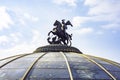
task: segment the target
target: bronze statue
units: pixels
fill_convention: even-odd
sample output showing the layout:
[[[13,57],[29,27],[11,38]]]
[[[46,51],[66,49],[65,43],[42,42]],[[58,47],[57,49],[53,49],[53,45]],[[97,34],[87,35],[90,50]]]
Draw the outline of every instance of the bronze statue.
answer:
[[[68,25],[69,25],[73,26],[69,20],[66,22],[65,23],[65,18],[64,20],[63,18],[62,23],[57,20],[55,22],[53,25],[57,27],[53,28],[53,30],[48,33],[48,37],[49,35],[48,39],[47,39],[50,44],[62,44],[71,46],[72,34],[71,35],[66,32],[67,26]],[[54,37],[50,37],[50,33],[52,33],[52,34],[56,36]],[[51,42],[50,40],[51,38]]]

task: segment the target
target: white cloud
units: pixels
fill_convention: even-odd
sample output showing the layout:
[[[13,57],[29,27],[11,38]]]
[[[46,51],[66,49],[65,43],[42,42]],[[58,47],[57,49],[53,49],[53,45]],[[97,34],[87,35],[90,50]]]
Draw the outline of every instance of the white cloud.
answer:
[[[92,33],[94,31],[93,28],[82,28],[78,30],[73,31],[75,32],[74,33],[81,35],[86,35]]]
[[[18,18],[18,22],[23,25],[27,25],[27,22],[33,21],[31,22],[36,22],[40,19],[39,18],[29,14],[30,13],[24,13],[26,12],[23,13],[22,11],[22,13],[18,11],[15,12],[17,16],[16,17]]]
[[[26,25],[26,24],[24,20],[20,18],[19,20],[20,24],[25,25]]]
[[[96,34],[99,35],[103,35],[105,33],[102,31],[97,31]]]
[[[111,23],[113,24],[109,24],[101,26],[103,29],[119,29],[120,31],[120,25],[115,23]]]
[[[20,24],[25,25],[29,22],[32,21],[32,22],[36,22],[40,19],[39,18],[29,14],[30,13],[24,12],[20,9],[21,10],[17,9],[19,10],[14,10],[14,9],[3,6],[1,7],[0,5],[0,30],[2,30],[6,28],[7,29],[11,27],[11,25],[17,24],[22,25]],[[10,15],[11,14],[13,15]]]
[[[120,19],[120,13],[119,15],[120,9],[120,1],[118,0],[117,1],[111,0],[85,0],[84,3],[85,6],[88,6],[88,11],[86,16],[75,16],[73,19],[73,25],[81,27],[83,24],[87,24],[88,22],[90,23],[91,21],[93,25],[93,21],[95,25],[97,23],[95,22],[100,23],[106,23],[106,25],[100,24],[102,25],[102,29],[114,29],[118,30],[116,29],[120,30],[119,28],[120,22],[119,17]]]
[[[14,42],[14,43],[18,43],[20,40],[20,36],[21,38],[22,34],[18,32],[14,33],[11,33],[9,36],[10,40]]]
[[[92,6],[92,7],[90,6],[89,12],[88,13],[89,15],[101,15],[101,14],[107,14],[107,15],[110,15],[113,14],[113,15],[116,15],[116,12],[118,14],[120,10],[119,8],[120,7],[120,1],[112,1],[112,0],[110,1],[109,0],[97,0],[98,3],[97,2],[95,6]],[[90,1],[93,2],[95,4],[95,2],[92,1],[92,0]],[[99,4],[98,3],[99,3]]]
[[[23,35],[21,33],[17,32],[13,33],[12,33],[8,35],[4,35],[0,36],[0,47],[2,46],[6,47],[5,46],[7,47],[11,47],[16,45],[16,44],[20,43],[20,37]]]
[[[5,43],[3,42],[8,42],[9,40],[9,38],[7,36],[3,35],[4,36],[0,36],[0,44]]]
[[[23,54],[27,52],[28,53],[33,52],[34,49],[35,51],[35,47],[34,46],[23,42],[22,44],[18,44],[15,46],[8,49],[0,49],[0,54],[1,52],[0,56],[1,54],[0,59],[11,56],[21,54]]]
[[[1,30],[5,28],[9,28],[10,26],[8,25],[13,25],[14,23],[10,16],[7,12],[7,8],[5,7],[0,7],[0,30]]]
[[[76,6],[76,1],[78,0],[53,0],[54,3],[62,5],[60,4],[68,4],[70,6]]]
[[[119,0],[115,1],[117,0],[113,1],[115,0],[85,0],[85,3],[84,4],[89,6],[88,15],[89,16],[94,16],[92,17],[97,16],[99,16],[95,18],[97,18],[104,21],[104,20],[108,21],[107,20],[115,23],[116,22],[120,22],[119,18],[117,17],[120,17],[119,13],[120,11],[120,7],[119,9],[120,5],[120,1]]]
[[[84,0],[84,3],[85,5],[93,7],[99,4],[100,0]]]
[[[33,38],[32,39],[32,43],[35,43],[41,40],[41,36],[39,31],[35,30],[32,30]]]
[[[26,9],[17,8],[19,7],[15,8],[10,8],[6,7],[6,10],[7,8],[9,12],[7,13],[13,20],[14,24],[25,25],[25,26],[30,22],[36,22],[40,19],[39,18],[31,14],[26,11],[24,10]]]
[[[41,46],[47,44],[46,42],[48,41],[43,40],[42,36],[41,35],[40,31],[36,30],[32,30],[33,37],[32,38],[31,44],[33,44],[37,46]]]
[[[7,49],[0,49],[0,54],[1,52],[0,57],[1,55],[0,59],[11,56],[21,54],[34,52],[33,51],[40,46],[46,45],[47,43],[46,42],[48,41],[43,40],[42,36],[41,38],[41,33],[37,30],[32,30],[32,35],[33,33],[32,37],[32,41],[30,42],[25,42],[27,41],[17,43],[16,45]],[[18,37],[16,36],[20,36],[22,35],[18,33],[16,34],[10,34],[11,37],[14,37],[15,41]],[[7,40],[5,36],[5,38],[3,41],[6,41]],[[2,37],[0,38],[4,38],[4,36]]]
[[[23,14],[25,18],[33,21],[38,21],[39,19],[39,18],[31,15],[27,13],[25,13]]]
[[[77,26],[81,27],[81,25],[89,20],[89,17],[76,16],[75,18],[74,16],[72,22],[75,27],[79,27]]]

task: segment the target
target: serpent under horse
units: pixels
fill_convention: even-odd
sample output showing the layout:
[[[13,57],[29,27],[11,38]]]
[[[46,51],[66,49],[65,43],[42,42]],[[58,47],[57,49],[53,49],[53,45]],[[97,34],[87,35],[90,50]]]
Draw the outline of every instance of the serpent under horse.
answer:
[[[54,24],[52,25],[56,26],[56,28],[52,28],[54,29],[48,33],[48,37],[50,34],[51,33],[55,35],[59,37],[58,38],[62,41],[60,42],[64,42],[62,43],[66,45],[69,44],[71,47],[72,34],[70,35],[67,33],[64,34],[63,30],[62,29],[62,24],[58,21],[56,20]],[[68,24],[65,25],[72,25],[70,24],[66,23]],[[67,41],[67,42],[66,43],[66,41]]]

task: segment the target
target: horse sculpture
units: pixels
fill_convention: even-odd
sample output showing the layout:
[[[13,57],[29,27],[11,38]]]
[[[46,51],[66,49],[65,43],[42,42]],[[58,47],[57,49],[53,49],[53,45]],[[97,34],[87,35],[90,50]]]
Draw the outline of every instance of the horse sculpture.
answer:
[[[68,22],[67,20],[66,25],[65,23],[62,27],[62,24],[58,21],[56,20],[54,24],[53,25],[57,27],[53,28],[53,30],[48,33],[48,36],[49,36],[50,36],[50,32],[51,33],[56,36],[52,38],[52,41],[50,41],[50,39],[51,37],[47,37],[49,38],[47,39],[50,44],[57,44],[55,43],[60,44],[68,45],[68,43],[71,47],[72,42],[71,44],[72,37],[72,33],[71,35],[69,34],[64,30],[61,28],[64,28],[64,26],[71,25],[72,26],[72,25],[69,20]]]

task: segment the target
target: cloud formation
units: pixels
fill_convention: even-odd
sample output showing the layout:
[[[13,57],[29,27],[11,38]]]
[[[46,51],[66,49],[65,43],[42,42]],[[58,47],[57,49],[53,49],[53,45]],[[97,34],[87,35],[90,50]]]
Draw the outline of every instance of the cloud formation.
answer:
[[[95,23],[99,23],[103,22],[105,24],[101,24],[98,26],[95,27],[101,27],[101,29],[108,29],[106,30],[113,29],[120,30],[119,24],[120,26],[120,19],[119,21],[120,15],[120,7],[119,9],[120,5],[120,1],[118,0],[117,1],[111,0],[84,0],[84,6],[87,6],[88,8],[87,14],[84,16],[76,16],[73,18],[73,22],[75,26],[80,26],[84,24],[90,23],[91,22],[97,24]]]
[[[61,5],[62,4],[66,4],[70,6],[76,6],[76,1],[78,0],[53,0],[54,3]]]
[[[75,18],[74,16],[72,22],[75,27],[81,27],[83,23],[84,23],[88,21],[89,21],[90,17],[79,16],[75,16]]]
[[[10,56],[14,56],[12,55],[27,53],[25,52],[30,53],[34,51],[34,50],[40,46],[41,46],[45,45],[47,41],[43,40],[41,36],[41,33],[37,30],[32,30],[32,34],[31,41],[29,42],[23,41],[22,43],[21,41],[17,43],[15,43],[15,45],[11,47],[10,47],[7,49],[1,49],[0,47],[0,51],[1,55],[0,59]],[[15,34],[11,34],[8,36],[0,36],[0,42],[9,42],[9,46],[10,45],[10,41],[13,40],[13,42],[14,42],[18,41],[20,36],[23,36],[19,33],[13,33]]]
[[[3,30],[5,28],[9,28],[11,27],[9,26],[14,24],[13,20],[12,20],[10,15],[8,14],[7,9],[7,8],[3,6],[1,7],[0,8],[0,30]]]
[[[76,30],[72,31],[76,34],[83,35],[88,35],[94,32],[94,29],[92,28],[86,27],[88,28],[82,28],[78,30]]]
[[[7,42],[9,41],[9,38],[6,36],[0,36],[0,44],[4,44],[2,43]]]
[[[31,14],[26,11],[20,10],[22,9],[16,9],[18,8],[14,9],[9,7],[9,9],[7,6],[3,6],[1,7],[0,5],[0,31],[3,33],[0,33],[0,52],[3,57],[0,57],[1,58],[6,57],[11,55],[20,54],[20,53],[34,51],[32,50],[39,46],[41,44],[37,44],[41,42],[40,41],[44,44],[46,42],[43,42],[39,39],[41,39],[41,36],[37,34],[40,34],[37,30],[36,32],[31,31],[31,29],[28,30],[28,26],[30,26],[29,22],[30,23],[38,22],[39,18],[34,16],[34,15]],[[32,38],[28,39],[26,38],[29,38],[29,36]],[[25,26],[26,27],[21,27],[21,26]],[[33,33],[30,33],[31,32]],[[34,35],[31,35],[32,34]]]

